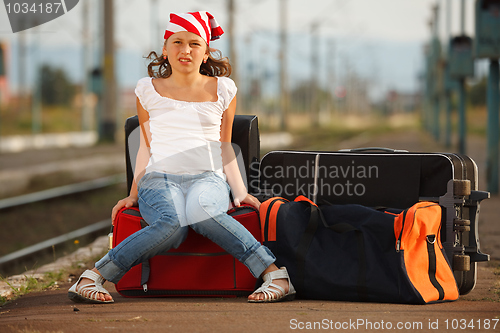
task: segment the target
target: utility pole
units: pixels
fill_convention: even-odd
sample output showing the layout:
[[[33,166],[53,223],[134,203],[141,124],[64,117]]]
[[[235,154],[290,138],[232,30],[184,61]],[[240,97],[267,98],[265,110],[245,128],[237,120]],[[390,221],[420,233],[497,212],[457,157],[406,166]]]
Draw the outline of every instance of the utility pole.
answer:
[[[474,54],[476,58],[484,58],[489,59],[489,71],[487,89],[487,110],[488,114],[487,123],[487,147],[486,166],[487,188],[491,194],[499,194],[499,183],[500,167],[499,163],[500,147],[499,117],[500,109],[500,66],[499,62],[500,56],[500,16],[498,15],[500,3],[499,0],[493,1],[475,1],[475,33]]]
[[[25,101],[26,97],[26,70],[25,72],[26,64],[26,31],[21,31],[16,35],[18,36],[17,41],[17,54],[19,55],[17,60],[18,80],[18,96],[20,96],[22,101],[21,108],[22,108],[26,105]]]
[[[159,28],[159,11],[158,0],[151,0],[150,3],[150,10],[151,32],[151,50],[155,50],[160,48],[161,46],[161,40],[159,36],[160,31]]]
[[[327,109],[330,116],[330,121],[332,118],[334,106],[333,99],[335,87],[335,46],[334,42],[331,38],[328,42],[327,52],[325,58],[327,61],[327,68],[326,85],[328,94],[327,95]]]
[[[461,154],[466,154],[466,117],[465,113],[466,103],[465,78],[463,76],[458,79],[459,111],[459,119],[458,123],[459,131],[459,138],[458,147]],[[465,0],[461,0],[461,36],[465,36]]]
[[[116,85],[114,65],[114,11],[113,0],[103,0],[104,12],[104,38],[103,81],[103,105],[99,136],[99,141],[104,142],[115,142],[116,116]]]
[[[437,3],[433,8],[433,27],[432,48],[434,64],[434,79],[435,81],[434,86],[435,88],[433,94],[433,116],[432,125],[434,137],[436,141],[440,141],[440,106],[442,83],[441,79],[442,75],[441,70],[441,45],[439,41],[438,26],[439,28],[439,6]]]
[[[5,76],[6,76],[5,56],[6,50],[4,49],[4,45],[1,41],[0,44],[0,111],[4,105],[4,101],[5,99],[3,95],[2,86],[2,82]],[[0,116],[0,125],[2,124],[1,114]],[[0,128],[0,141],[1,139],[1,125]]]
[[[452,120],[452,101],[451,103],[452,88],[451,90],[452,82],[450,76],[450,50],[448,47],[447,61],[445,69],[445,88],[444,92],[445,104],[446,115],[445,128],[445,145],[448,149],[451,147]],[[450,41],[451,35],[451,0],[446,0],[446,40]]]
[[[229,19],[228,24],[229,49],[229,57],[231,64],[233,70],[231,76],[235,82],[238,87],[239,79],[237,67],[238,62],[237,59],[237,55],[235,41],[235,0],[227,0],[227,7]]]
[[[35,75],[31,91],[31,102],[32,124],[32,134],[37,134],[41,132],[42,128],[42,116],[41,93],[41,68],[39,58],[35,58],[32,64],[35,69]],[[40,54],[40,35],[39,31],[40,27],[38,26],[33,29],[33,33],[35,37],[34,46],[34,54]]]
[[[319,22],[314,22],[311,26],[311,89],[311,103],[310,108],[312,124],[312,127],[316,128],[319,127],[319,114],[318,91],[318,50],[319,44],[317,36],[317,32],[319,27]]]
[[[493,194],[499,194],[499,150],[500,152],[499,143],[500,138],[499,129],[499,122],[500,100],[499,94],[500,68],[499,59],[490,59],[489,70],[487,94],[488,121],[487,130],[487,170],[488,190]]]
[[[91,130],[92,126],[91,121],[91,110],[89,104],[88,98],[89,86],[89,65],[90,61],[89,50],[90,43],[89,22],[89,2],[85,0],[82,4],[82,41],[83,75],[81,97],[82,95],[82,104],[81,127],[82,131],[87,131]]]
[[[286,130],[287,128],[288,99],[287,70],[287,35],[286,31],[287,25],[287,0],[280,0],[280,49],[279,53],[280,69],[280,126],[281,130]]]

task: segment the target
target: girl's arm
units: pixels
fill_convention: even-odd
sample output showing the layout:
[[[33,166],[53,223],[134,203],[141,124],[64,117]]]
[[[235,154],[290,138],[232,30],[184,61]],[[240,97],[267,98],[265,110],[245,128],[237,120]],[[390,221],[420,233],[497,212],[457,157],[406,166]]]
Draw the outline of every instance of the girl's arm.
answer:
[[[235,206],[240,206],[240,203],[244,202],[250,204],[258,209],[260,205],[260,201],[248,193],[242,178],[234,151],[231,143],[233,122],[236,108],[236,97],[234,97],[228,108],[224,113],[222,117],[221,130],[221,143],[223,168],[232,192]]]
[[[149,161],[150,156],[149,143],[151,139],[151,134],[149,128],[149,114],[142,106],[137,97],[136,104],[140,127],[140,145],[137,154],[134,176],[129,196],[119,201],[112,209],[112,220],[113,222],[119,210],[123,207],[137,206],[138,198],[137,182],[141,179],[145,172],[145,169]]]

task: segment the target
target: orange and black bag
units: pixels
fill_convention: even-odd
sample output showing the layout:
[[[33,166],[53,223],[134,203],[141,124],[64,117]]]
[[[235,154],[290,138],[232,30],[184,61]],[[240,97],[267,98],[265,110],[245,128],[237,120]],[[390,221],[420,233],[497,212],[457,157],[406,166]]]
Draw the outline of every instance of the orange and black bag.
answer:
[[[452,271],[442,246],[440,233],[441,229],[441,208],[437,203],[421,202],[399,214],[395,219],[394,228],[396,240],[396,251],[399,256],[404,275],[417,292],[422,303],[457,300],[459,296],[459,291]]]
[[[452,271],[444,253],[440,240],[441,208],[437,203],[421,202],[404,211],[392,209],[375,209],[355,204],[343,205],[324,205],[318,206],[301,195],[291,202],[283,198],[275,197],[263,202],[260,209],[261,228],[263,243],[275,254],[277,266],[286,266],[297,292],[298,297],[306,299],[318,299],[348,301],[361,301],[424,304],[458,299],[458,290]]]

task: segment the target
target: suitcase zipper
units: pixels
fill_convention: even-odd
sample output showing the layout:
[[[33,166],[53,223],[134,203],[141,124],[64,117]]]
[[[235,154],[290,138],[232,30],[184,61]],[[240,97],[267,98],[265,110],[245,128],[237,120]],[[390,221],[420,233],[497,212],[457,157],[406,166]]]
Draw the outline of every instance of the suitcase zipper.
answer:
[[[405,209],[403,213],[403,219],[400,233],[398,238],[396,242],[396,252],[400,253],[400,249],[402,234],[404,229],[405,219],[406,221],[406,216],[408,212],[408,209]]]
[[[396,242],[396,252],[400,252],[401,241],[405,223],[406,219],[406,216],[410,208],[411,209],[413,208],[411,207],[410,207],[403,212],[403,220],[401,230],[398,238]],[[414,211],[414,217],[413,217],[415,220],[416,209]],[[425,208],[431,206],[430,204],[429,206],[422,207],[420,208]]]

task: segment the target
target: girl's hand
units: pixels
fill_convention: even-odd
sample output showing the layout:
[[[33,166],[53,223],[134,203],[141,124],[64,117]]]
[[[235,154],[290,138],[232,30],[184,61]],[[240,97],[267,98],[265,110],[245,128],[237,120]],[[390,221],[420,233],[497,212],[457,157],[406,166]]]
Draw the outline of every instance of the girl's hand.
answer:
[[[261,204],[259,200],[257,198],[250,194],[247,194],[245,198],[240,202],[245,203],[246,203],[251,205],[257,209],[259,209]],[[235,203],[236,206],[240,206],[239,202],[238,201],[237,203],[235,199]]]
[[[112,217],[112,223],[114,224],[115,219],[118,212],[121,208],[125,207],[127,208],[138,205],[138,198],[133,196],[130,196],[118,201],[118,203],[114,206],[112,210],[112,214],[111,219]]]

